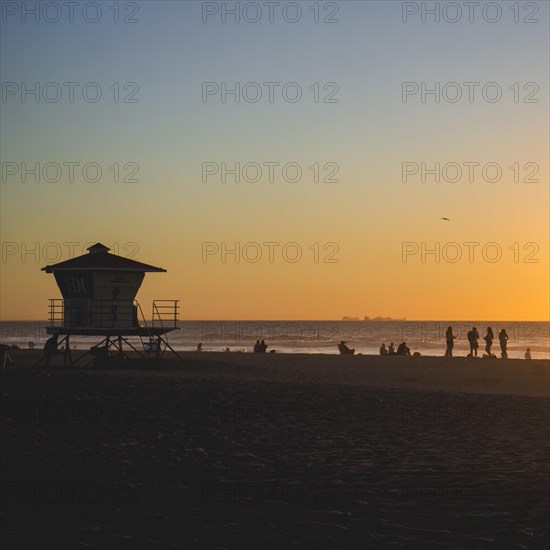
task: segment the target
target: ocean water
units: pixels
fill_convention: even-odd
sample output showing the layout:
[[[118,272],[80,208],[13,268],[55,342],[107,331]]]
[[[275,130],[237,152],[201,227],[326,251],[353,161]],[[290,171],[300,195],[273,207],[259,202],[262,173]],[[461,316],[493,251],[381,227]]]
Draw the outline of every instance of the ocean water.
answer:
[[[168,333],[168,341],[174,349],[184,351],[196,350],[197,343],[202,342],[204,351],[221,351],[228,348],[232,351],[251,351],[256,340],[265,340],[271,350],[288,353],[313,353],[338,354],[337,345],[340,340],[345,340],[350,348],[356,348],[356,353],[377,354],[381,343],[394,342],[396,349],[399,342],[406,341],[412,352],[417,351],[423,355],[442,356],[445,350],[445,330],[451,325],[456,336],[454,351],[454,356],[465,356],[469,349],[466,335],[471,326],[476,326],[481,336],[485,334],[487,326],[491,326],[495,335],[504,327],[509,335],[508,354],[510,358],[523,358],[526,348],[530,347],[533,359],[550,359],[550,322],[500,321],[479,321],[183,321],[179,323],[180,330]],[[47,337],[45,329],[47,323],[43,321],[0,321],[0,342],[25,348],[29,347],[29,342],[34,342],[37,348],[42,347]],[[71,340],[73,346],[79,349],[86,349],[99,342],[99,338],[73,336]],[[500,356],[499,341],[494,338],[492,352]],[[130,338],[134,345],[141,346],[140,338]],[[481,338],[479,353],[483,353],[485,342]]]

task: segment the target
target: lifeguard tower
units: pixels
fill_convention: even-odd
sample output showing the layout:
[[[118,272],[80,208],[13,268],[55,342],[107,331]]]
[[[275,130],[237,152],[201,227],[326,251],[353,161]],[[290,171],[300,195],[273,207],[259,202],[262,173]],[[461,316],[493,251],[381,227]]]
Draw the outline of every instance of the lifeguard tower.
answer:
[[[169,344],[166,336],[169,332],[180,329],[177,325],[179,309],[178,300],[154,300],[149,324],[135,298],[146,272],[163,273],[164,269],[110,253],[108,248],[99,242],[87,249],[87,254],[42,268],[47,273],[53,273],[63,299],[54,298],[49,301],[49,323],[46,329],[48,334],[63,338],[56,343],[59,350],[64,343],[64,364],[73,365],[91,352],[101,350],[104,357],[109,357],[114,350],[117,358],[127,358],[123,343],[144,358],[153,355],[158,358],[168,349],[181,359]],[[99,343],[77,359],[73,360],[70,347],[70,337],[77,336],[103,337]],[[138,336],[141,341],[141,349],[137,349],[127,338]]]

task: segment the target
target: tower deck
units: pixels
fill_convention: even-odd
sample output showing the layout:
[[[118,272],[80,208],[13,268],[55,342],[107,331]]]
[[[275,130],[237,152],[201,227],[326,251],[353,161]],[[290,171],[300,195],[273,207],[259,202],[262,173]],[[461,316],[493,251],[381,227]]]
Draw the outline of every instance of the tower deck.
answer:
[[[142,337],[159,336],[175,330],[180,330],[180,327],[164,327],[160,326],[140,327],[109,328],[87,327],[67,327],[55,326],[46,326],[47,334],[52,335],[57,334],[70,336],[74,335],[83,336],[101,336],[105,337],[109,336],[113,337],[124,336],[128,337],[133,336]]]

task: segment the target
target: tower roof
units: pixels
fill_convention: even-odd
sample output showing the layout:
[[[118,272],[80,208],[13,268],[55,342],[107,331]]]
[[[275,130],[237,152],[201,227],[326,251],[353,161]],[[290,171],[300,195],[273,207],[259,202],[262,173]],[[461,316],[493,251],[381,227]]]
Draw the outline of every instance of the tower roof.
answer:
[[[108,252],[110,249],[101,243],[97,243],[87,248],[88,252],[92,253],[95,252]]]
[[[101,243],[97,243],[88,248],[88,253],[59,263],[43,267],[42,271],[49,273],[56,271],[67,270],[108,271],[154,272],[166,272],[165,269],[140,262],[114,254],[109,252],[110,249]]]

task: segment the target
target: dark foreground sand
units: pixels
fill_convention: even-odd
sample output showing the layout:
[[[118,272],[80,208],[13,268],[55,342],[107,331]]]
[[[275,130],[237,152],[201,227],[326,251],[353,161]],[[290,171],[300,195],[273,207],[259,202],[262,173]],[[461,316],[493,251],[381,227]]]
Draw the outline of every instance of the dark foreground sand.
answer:
[[[20,349],[13,356],[21,367],[2,373],[2,518],[2,548],[263,548],[547,548],[549,539],[549,362],[462,360],[362,357],[231,354],[185,354],[185,365],[165,360],[158,370],[28,369],[38,353]]]

